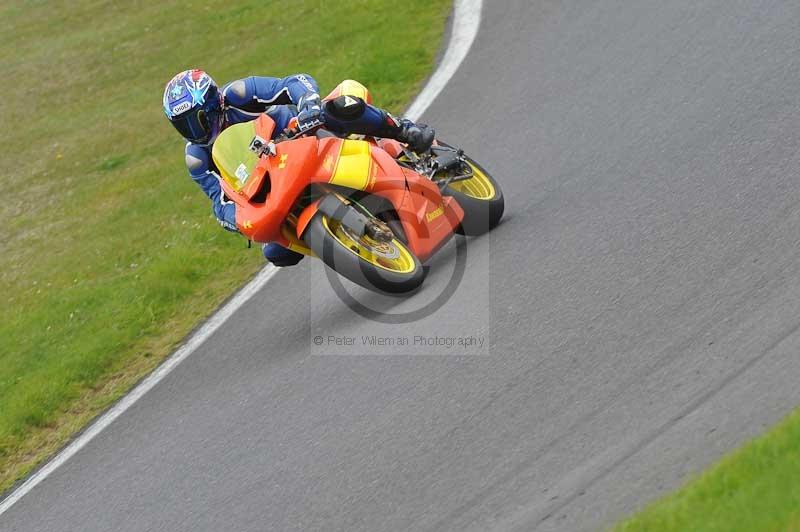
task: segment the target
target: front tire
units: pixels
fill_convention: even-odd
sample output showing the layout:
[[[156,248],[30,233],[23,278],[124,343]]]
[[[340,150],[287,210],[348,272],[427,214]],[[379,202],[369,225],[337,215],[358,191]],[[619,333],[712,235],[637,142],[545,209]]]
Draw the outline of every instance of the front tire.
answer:
[[[412,291],[421,285],[425,276],[425,272],[419,259],[397,238],[385,243],[376,241],[367,236],[356,236],[336,220],[330,218],[318,211],[309,223],[303,235],[304,241],[326,265],[344,277],[357,284],[371,290],[393,294],[400,294]]]

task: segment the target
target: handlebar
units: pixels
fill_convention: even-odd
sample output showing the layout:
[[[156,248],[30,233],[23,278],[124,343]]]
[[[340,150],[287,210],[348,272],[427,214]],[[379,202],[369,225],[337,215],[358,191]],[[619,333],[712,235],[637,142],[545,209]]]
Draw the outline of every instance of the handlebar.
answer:
[[[301,136],[321,128],[324,124],[321,120],[317,120],[302,128],[298,127],[289,129],[274,139],[274,143],[276,144],[290,140],[293,140]]]
[[[260,157],[267,156],[276,156],[275,145],[286,141],[292,140],[316,130],[325,125],[321,120],[317,120],[302,128],[293,128],[285,130],[282,134],[272,140],[265,139],[257,135],[252,139],[249,146],[249,150],[255,153]]]

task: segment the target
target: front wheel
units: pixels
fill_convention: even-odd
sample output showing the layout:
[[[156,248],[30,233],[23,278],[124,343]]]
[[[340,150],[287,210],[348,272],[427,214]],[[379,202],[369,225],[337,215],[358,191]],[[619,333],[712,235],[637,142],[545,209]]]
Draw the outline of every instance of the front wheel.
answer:
[[[502,217],[504,210],[504,200],[501,188],[495,179],[481,166],[468,156],[464,156],[464,161],[470,168],[473,174],[469,179],[452,182],[444,188],[443,195],[453,197],[463,209],[464,217],[458,229],[459,233],[467,235],[479,235],[487,232],[495,227]],[[444,146],[451,147],[446,144],[439,142]]]
[[[421,285],[425,276],[425,272],[419,260],[402,242],[395,238],[388,242],[379,242],[366,235],[360,236],[354,234],[346,227],[338,221],[318,212],[309,223],[303,235],[305,242],[326,265],[353,282],[371,290],[395,294],[410,292]]]

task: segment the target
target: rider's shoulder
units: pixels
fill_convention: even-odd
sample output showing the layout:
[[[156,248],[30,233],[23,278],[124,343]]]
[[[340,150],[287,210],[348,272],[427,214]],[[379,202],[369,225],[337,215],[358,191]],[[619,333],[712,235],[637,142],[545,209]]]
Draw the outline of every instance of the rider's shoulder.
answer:
[[[247,97],[248,87],[247,78],[241,78],[228,82],[223,86],[222,91],[223,96],[226,100],[233,99],[238,100]]]
[[[233,80],[225,84],[222,88],[223,97],[227,100],[239,101],[249,99],[256,92],[259,85],[268,84],[272,84],[277,78],[262,76],[249,76]]]

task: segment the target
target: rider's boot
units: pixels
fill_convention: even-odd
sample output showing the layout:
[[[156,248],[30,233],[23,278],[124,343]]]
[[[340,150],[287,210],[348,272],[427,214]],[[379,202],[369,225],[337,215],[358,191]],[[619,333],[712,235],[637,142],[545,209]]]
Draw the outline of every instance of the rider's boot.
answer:
[[[303,259],[304,255],[291,250],[273,242],[273,243],[264,244],[262,247],[262,252],[266,260],[277,266],[282,267],[293,266],[299,263]]]

